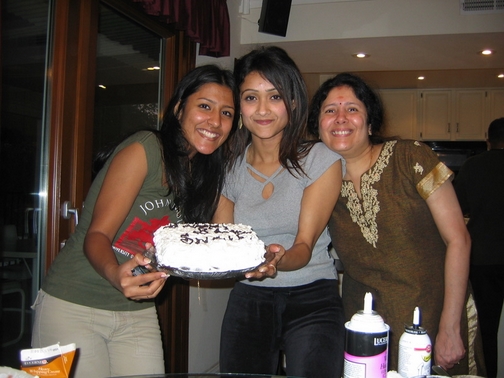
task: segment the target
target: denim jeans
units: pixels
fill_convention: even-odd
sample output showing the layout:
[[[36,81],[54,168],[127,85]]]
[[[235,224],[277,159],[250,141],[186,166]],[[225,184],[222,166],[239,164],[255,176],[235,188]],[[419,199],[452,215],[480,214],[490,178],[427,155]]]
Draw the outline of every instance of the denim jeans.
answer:
[[[49,346],[58,343],[65,345],[75,342],[77,349],[76,357],[73,363],[74,378],[104,377],[147,374],[164,374],[164,362],[160,328],[155,307],[137,311],[124,311],[118,312],[102,310],[76,304],[53,297],[41,290],[33,307],[35,311],[35,320],[32,335],[32,347],[36,348]]]
[[[270,287],[266,288],[237,283],[231,293],[222,326],[220,352],[220,372],[238,373],[275,374],[278,370],[280,351],[284,353],[286,360],[286,375],[313,378],[341,378],[344,355],[344,314],[336,280],[320,280],[305,286],[281,288]]]

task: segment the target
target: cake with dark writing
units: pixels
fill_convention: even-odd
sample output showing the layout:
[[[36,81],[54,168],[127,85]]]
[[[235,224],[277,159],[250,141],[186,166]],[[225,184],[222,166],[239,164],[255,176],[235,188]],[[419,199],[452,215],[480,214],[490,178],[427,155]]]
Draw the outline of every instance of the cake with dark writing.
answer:
[[[159,268],[174,268],[180,271],[209,273],[216,272],[241,271],[254,268],[264,262],[265,246],[249,225],[238,224],[182,223],[171,223],[156,230],[154,234],[154,245],[156,249],[156,259]]]

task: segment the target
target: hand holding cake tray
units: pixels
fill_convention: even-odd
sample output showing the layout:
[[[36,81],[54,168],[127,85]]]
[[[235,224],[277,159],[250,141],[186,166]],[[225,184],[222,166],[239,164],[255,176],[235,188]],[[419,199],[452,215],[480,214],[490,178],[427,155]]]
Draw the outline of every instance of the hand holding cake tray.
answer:
[[[239,224],[220,224],[198,223],[180,224],[172,223],[155,230],[154,237],[155,255],[146,254],[153,261],[150,265],[158,270],[164,271],[171,275],[189,279],[222,279],[240,276],[255,269],[265,262],[265,245],[257,236],[250,226]]]

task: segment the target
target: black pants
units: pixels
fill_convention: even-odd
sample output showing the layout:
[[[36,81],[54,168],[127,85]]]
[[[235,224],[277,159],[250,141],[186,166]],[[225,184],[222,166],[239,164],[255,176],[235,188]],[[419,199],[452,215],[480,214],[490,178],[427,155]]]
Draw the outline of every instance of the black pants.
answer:
[[[340,378],[342,374],[344,354],[344,314],[341,299],[339,295],[337,280],[321,280],[304,286],[285,288],[266,288],[237,283],[231,292],[222,327],[220,353],[220,372],[237,373],[276,374],[279,363],[280,350],[286,355],[286,375],[313,378]]]
[[[487,377],[496,377],[498,365],[498,344],[497,335],[499,327],[499,323],[504,299],[504,265],[471,265],[470,274],[470,279],[473,289],[475,302],[478,313],[478,318],[482,336],[484,357],[487,371]]]

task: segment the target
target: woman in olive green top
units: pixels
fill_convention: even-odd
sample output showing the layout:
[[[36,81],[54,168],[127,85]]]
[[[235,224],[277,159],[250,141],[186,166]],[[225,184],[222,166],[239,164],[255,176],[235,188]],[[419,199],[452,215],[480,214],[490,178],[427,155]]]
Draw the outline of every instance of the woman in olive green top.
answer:
[[[62,344],[75,343],[80,352],[75,364],[75,378],[104,377],[137,374],[155,374],[164,373],[163,353],[159,325],[153,299],[161,290],[168,275],[162,272],[153,272],[138,276],[132,275],[132,269],[139,265],[147,265],[150,261],[141,255],[146,243],[152,243],[152,234],[158,227],[173,222],[207,222],[211,220],[220,193],[229,151],[224,143],[237,124],[237,93],[231,73],[212,65],[198,67],[183,78],[168,106],[161,131],[141,131],[132,135],[115,148],[94,180],[85,202],[80,223],[51,267],[34,306],[36,314],[32,339],[32,347],[42,347],[58,343]]]

